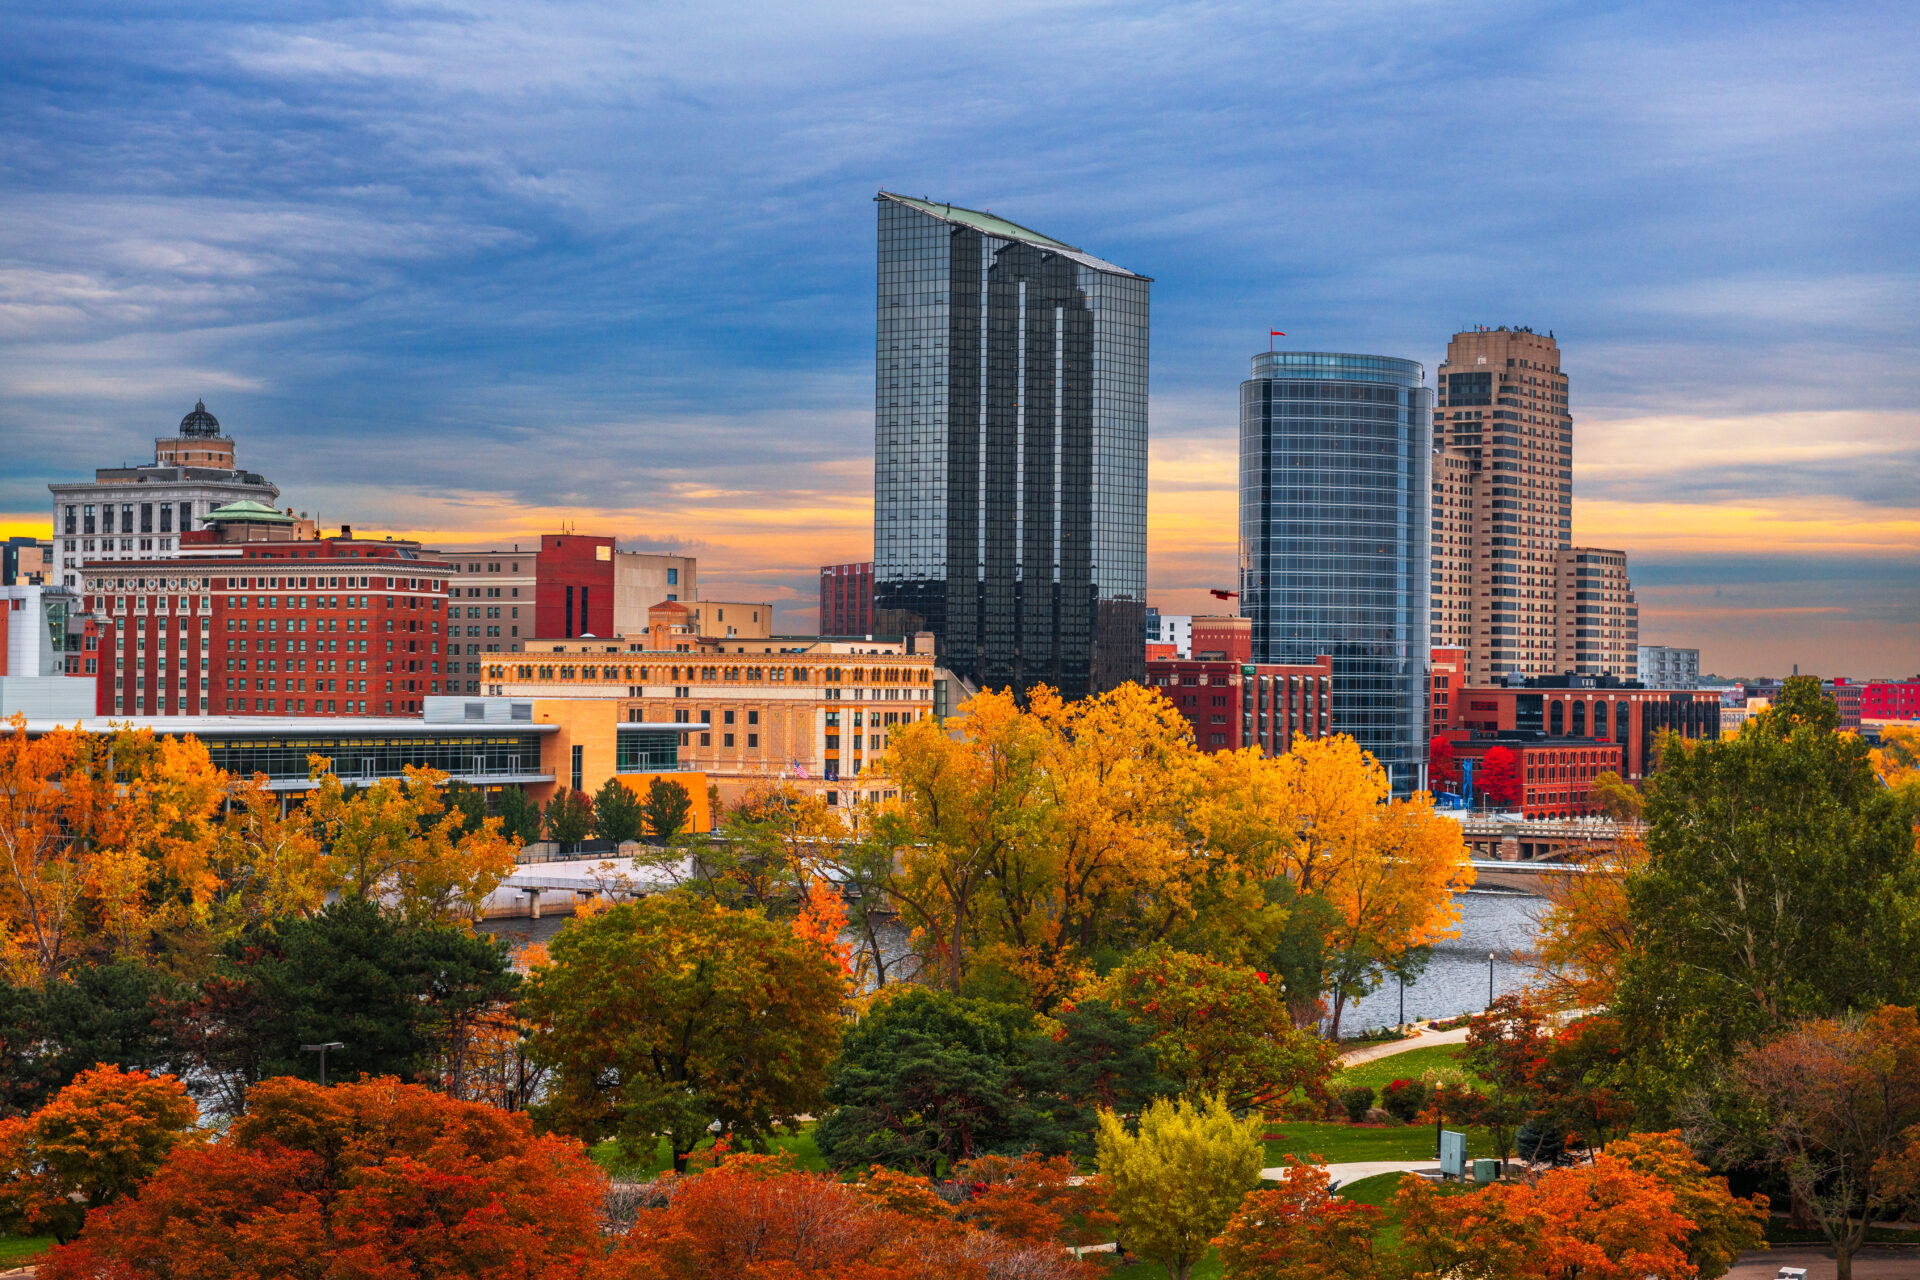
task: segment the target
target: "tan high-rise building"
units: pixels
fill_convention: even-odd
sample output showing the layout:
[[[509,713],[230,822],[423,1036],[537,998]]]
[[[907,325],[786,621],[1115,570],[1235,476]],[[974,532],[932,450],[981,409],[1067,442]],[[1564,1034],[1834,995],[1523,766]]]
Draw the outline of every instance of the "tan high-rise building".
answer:
[[[1584,547],[1563,549],[1558,556],[1559,671],[1633,679],[1638,674],[1638,636],[1637,605],[1627,573],[1627,557],[1623,551]]]
[[[1485,684],[1511,673],[1546,675],[1560,670],[1558,560],[1572,542],[1572,418],[1557,344],[1550,335],[1503,327],[1456,332],[1438,372],[1435,446],[1459,452],[1471,461],[1475,478],[1470,536],[1471,590],[1466,639],[1468,684]]]
[[[1470,632],[1473,533],[1475,514],[1475,460],[1459,448],[1439,448],[1433,458],[1432,485],[1430,646],[1435,649],[1466,649]]]

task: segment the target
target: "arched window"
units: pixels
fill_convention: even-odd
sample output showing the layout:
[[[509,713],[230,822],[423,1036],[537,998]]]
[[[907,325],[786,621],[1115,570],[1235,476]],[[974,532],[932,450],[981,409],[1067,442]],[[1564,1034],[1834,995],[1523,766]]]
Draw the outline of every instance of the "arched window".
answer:
[[[1558,701],[1550,703],[1549,714],[1549,733],[1553,736],[1561,736],[1564,731],[1564,704]]]
[[[1596,701],[1594,705],[1594,736],[1598,738],[1605,738],[1609,734],[1608,711],[1608,704]]]
[[[1576,701],[1571,704],[1571,714],[1570,731],[1572,736],[1579,737],[1586,737],[1586,703],[1582,701]]]

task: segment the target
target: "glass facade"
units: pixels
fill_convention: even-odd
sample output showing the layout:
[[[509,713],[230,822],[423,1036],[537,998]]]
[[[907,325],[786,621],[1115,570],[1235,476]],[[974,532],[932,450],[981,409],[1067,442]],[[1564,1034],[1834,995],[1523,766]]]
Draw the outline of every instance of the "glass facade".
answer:
[[[456,780],[541,774],[540,734],[485,731],[463,732],[437,729],[431,734],[407,733],[349,734],[305,733],[282,736],[221,736],[218,731],[197,730],[216,767],[241,776],[264,772],[272,782],[305,781],[309,775],[308,757],[314,754],[331,758],[335,775],[347,782],[401,776],[406,766],[430,767],[446,772]]]
[[[677,730],[617,725],[615,773],[636,774],[674,772],[680,769],[678,754],[680,734]]]
[[[1143,677],[1149,280],[992,215],[883,193],[878,198],[874,608],[877,631],[932,631],[949,669],[983,688],[1053,686],[1070,699]]]
[[[1428,658],[1432,400],[1418,362],[1377,356],[1275,352],[1255,355],[1252,377],[1241,386],[1240,519],[1241,612],[1252,621],[1253,658],[1256,663],[1301,664],[1329,654],[1333,663],[1332,730],[1350,734],[1386,768],[1397,796],[1425,788],[1425,706]]]

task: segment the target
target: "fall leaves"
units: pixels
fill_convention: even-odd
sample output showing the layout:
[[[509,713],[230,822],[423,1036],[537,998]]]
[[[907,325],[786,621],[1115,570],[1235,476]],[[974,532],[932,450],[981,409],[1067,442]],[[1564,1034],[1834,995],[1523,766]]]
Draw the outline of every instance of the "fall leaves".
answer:
[[[1307,1003],[1326,996],[1336,1017],[1347,999],[1372,987],[1407,953],[1447,934],[1456,920],[1450,896],[1473,881],[1458,825],[1433,811],[1429,800],[1391,801],[1384,771],[1347,736],[1303,742],[1285,757],[1196,751],[1176,710],[1154,691],[1131,685],[1071,704],[1039,689],[1024,710],[1008,693],[984,693],[963,706],[963,737],[927,720],[897,732],[879,768],[899,796],[872,816],[876,885],[913,928],[927,965],[923,976],[953,990],[986,971],[1023,990],[1033,1007],[1047,1011],[1120,956],[1158,942],[1241,965],[1260,965],[1276,945],[1289,917],[1281,898],[1307,898],[1328,908],[1327,967],[1313,977]]]
[[[277,919],[314,913],[330,894],[392,902],[405,918],[470,920],[513,864],[515,845],[491,818],[469,831],[439,796],[441,776],[425,769],[351,790],[316,760],[315,790],[287,812],[261,779],[236,779],[218,771],[198,740],[157,737],[149,730],[89,734],[63,728],[31,737],[18,717],[0,742],[0,978],[43,988],[79,962],[122,956],[148,958],[190,932],[221,939]]]

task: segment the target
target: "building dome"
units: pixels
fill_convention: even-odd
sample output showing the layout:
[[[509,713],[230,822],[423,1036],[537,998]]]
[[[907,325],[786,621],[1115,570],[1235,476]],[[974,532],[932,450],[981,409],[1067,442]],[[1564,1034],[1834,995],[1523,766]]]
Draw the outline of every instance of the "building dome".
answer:
[[[215,417],[207,411],[203,401],[197,401],[195,409],[181,419],[179,436],[189,438],[215,438],[221,435],[220,425]]]

